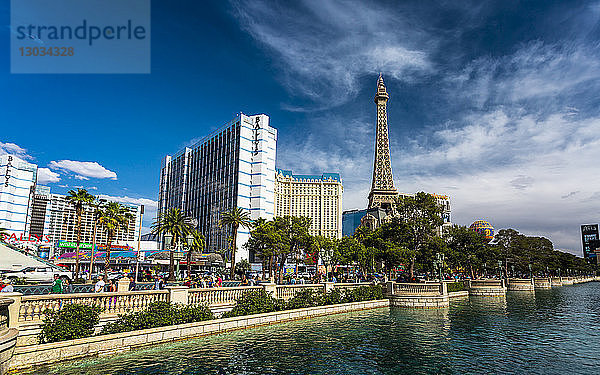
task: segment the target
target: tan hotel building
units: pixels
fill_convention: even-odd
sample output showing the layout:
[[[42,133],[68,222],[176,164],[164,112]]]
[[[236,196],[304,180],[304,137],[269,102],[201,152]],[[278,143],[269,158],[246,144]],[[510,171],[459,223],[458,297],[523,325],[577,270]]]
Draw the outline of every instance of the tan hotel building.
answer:
[[[329,238],[342,238],[342,196],[343,190],[342,179],[338,173],[324,173],[320,175],[294,175],[292,171],[277,169],[275,181],[275,216],[302,216],[309,217],[312,221],[310,229],[310,235],[322,235]]]

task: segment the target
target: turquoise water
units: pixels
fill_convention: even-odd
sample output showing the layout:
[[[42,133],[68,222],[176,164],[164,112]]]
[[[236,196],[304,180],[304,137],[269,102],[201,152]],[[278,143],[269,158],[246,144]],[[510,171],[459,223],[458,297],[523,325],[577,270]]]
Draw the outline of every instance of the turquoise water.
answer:
[[[110,357],[88,359],[37,369],[29,374],[405,374],[600,374],[600,283],[588,283],[535,292],[510,292],[505,299],[484,297],[466,299],[452,302],[450,309],[434,310],[381,309],[336,315],[217,335],[153,347]]]

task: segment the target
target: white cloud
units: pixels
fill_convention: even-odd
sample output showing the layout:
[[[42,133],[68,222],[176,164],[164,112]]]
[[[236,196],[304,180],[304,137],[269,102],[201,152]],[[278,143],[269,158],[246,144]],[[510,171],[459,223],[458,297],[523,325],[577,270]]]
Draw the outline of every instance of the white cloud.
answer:
[[[98,163],[96,162],[86,162],[67,160],[62,160],[58,161],[51,161],[49,165],[52,169],[58,169],[64,171],[76,173],[75,178],[77,179],[84,180],[90,178],[109,179],[116,180],[118,175],[114,172],[107,169]]]
[[[8,154],[13,155],[25,160],[29,160],[33,158],[27,154],[27,150],[26,149],[21,147],[16,144],[8,142],[6,143],[0,142],[0,155],[4,155]]]
[[[90,180],[88,179],[90,178],[86,177],[79,175],[75,175],[74,178],[80,180]]]
[[[282,73],[280,78],[292,96],[308,98],[321,108],[342,104],[357,93],[360,79],[367,74],[373,75],[382,72],[400,80],[409,81],[432,70],[427,51],[435,40],[407,18],[407,14],[399,11],[394,7],[383,7],[356,1],[346,2],[318,1],[298,3],[284,9],[269,2],[249,1],[237,5],[236,15],[244,29],[254,38],[277,56],[276,62]],[[306,106],[298,107],[287,105],[289,110],[307,110]]]
[[[53,183],[59,182],[60,180],[60,175],[57,173],[52,171],[48,168],[38,168],[37,178],[37,182],[40,184]]]

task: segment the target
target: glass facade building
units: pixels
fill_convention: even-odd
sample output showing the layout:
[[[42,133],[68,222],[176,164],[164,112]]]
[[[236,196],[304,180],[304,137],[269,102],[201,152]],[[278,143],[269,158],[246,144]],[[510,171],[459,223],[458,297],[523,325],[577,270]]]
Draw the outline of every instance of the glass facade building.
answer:
[[[253,220],[261,217],[269,220],[274,214],[274,185],[277,130],[269,126],[269,117],[263,114],[248,116],[240,113],[232,120],[217,130],[203,138],[192,146],[183,149],[171,156],[167,155],[162,159],[160,178],[158,215],[172,208],[179,208],[193,220],[206,239],[206,251],[225,253],[229,259],[231,235],[231,229],[220,225],[221,214],[237,206],[248,211]],[[248,228],[239,228],[237,242],[236,261],[251,258],[243,246],[249,235]]]

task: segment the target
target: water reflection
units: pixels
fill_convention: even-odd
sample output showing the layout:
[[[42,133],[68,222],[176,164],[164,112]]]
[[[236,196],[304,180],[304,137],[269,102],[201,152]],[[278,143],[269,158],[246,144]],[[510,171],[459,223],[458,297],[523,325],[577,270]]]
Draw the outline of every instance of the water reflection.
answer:
[[[29,373],[42,374],[314,374],[477,374],[497,373],[540,374],[597,374],[597,349],[600,345],[600,282],[534,292],[509,292],[505,298],[478,297],[453,301],[450,308],[436,310],[382,309],[337,315],[223,334],[158,346],[108,358],[90,359],[38,369]]]

